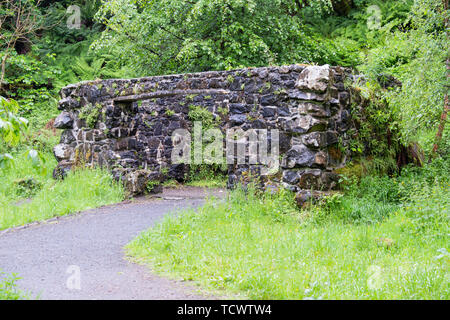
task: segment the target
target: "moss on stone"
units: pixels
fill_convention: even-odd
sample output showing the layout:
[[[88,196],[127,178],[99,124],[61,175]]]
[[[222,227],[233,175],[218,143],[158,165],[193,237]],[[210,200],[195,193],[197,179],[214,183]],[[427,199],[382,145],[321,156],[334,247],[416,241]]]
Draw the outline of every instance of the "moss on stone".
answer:
[[[80,119],[85,120],[86,124],[89,128],[94,128],[97,122],[102,109],[102,106],[98,103],[94,105],[90,104],[85,105],[80,111],[79,115],[78,116]]]

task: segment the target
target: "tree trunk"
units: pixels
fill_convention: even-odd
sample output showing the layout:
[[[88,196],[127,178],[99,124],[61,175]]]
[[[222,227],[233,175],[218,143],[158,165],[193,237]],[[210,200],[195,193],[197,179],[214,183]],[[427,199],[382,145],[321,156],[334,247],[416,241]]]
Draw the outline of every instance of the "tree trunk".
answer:
[[[448,103],[449,98],[448,95],[448,90],[449,88],[446,82],[445,86],[444,107],[441,116],[440,122],[433,147],[430,159],[428,160],[430,161],[434,158],[439,148],[445,126],[447,120],[447,116],[449,108]],[[447,80],[450,76],[449,72],[450,70],[450,58],[447,56],[446,65],[446,69],[447,75],[446,73]],[[448,16],[445,17],[444,26],[445,26],[447,39],[449,39],[448,28]],[[446,13],[448,10],[448,0],[443,0],[444,9]]]
[[[6,50],[6,52],[2,59],[1,68],[0,85],[0,92],[2,92],[4,79],[5,75],[6,67],[6,61],[8,56],[8,52]]]
[[[442,111],[440,122],[433,147],[432,152],[432,157],[434,157],[438,150],[440,142],[441,142],[443,133],[447,119],[448,110],[449,110],[448,102],[449,98],[448,97],[448,93],[445,94],[444,106],[443,113]]]

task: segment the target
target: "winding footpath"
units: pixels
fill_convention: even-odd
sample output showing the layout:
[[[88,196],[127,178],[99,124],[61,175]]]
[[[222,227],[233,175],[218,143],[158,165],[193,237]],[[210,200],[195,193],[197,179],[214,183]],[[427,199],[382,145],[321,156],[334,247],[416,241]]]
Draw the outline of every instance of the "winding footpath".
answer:
[[[129,262],[126,258],[123,247],[141,232],[152,226],[166,214],[173,214],[182,209],[199,207],[203,202],[206,195],[222,196],[226,193],[220,189],[206,191],[198,188],[185,188],[166,190],[160,198],[141,198],[129,203],[123,203],[86,211],[78,214],[59,218],[25,228],[15,229],[5,232],[0,231],[0,269],[7,273],[17,273],[21,279],[17,282],[20,289],[31,293],[31,297],[37,296],[41,299],[191,299],[200,299],[211,298],[200,293],[199,288],[177,281],[169,280],[152,274],[146,267]]]

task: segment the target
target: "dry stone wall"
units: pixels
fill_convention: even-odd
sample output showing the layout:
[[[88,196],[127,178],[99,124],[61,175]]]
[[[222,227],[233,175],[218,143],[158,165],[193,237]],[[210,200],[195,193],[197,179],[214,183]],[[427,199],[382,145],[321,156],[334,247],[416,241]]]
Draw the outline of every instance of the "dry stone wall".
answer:
[[[60,143],[53,150],[59,164],[54,172],[55,177],[62,176],[75,165],[93,166],[97,165],[109,168],[117,179],[122,179],[132,194],[139,194],[146,190],[159,191],[161,182],[168,179],[184,180],[190,165],[171,163],[171,155],[174,147],[173,132],[178,129],[193,130],[192,109],[208,110],[215,125],[224,132],[228,129],[279,129],[279,138],[274,142],[269,132],[269,148],[274,143],[279,143],[280,159],[280,170],[268,176],[260,176],[263,165],[228,163],[229,187],[254,179],[263,186],[276,188],[282,185],[296,192],[299,204],[306,202],[310,197],[336,188],[338,178],[334,171],[345,163],[347,155],[346,148],[351,126],[350,115],[350,106],[353,99],[351,91],[344,85],[354,80],[351,71],[341,67],[293,65],[278,67],[251,68],[239,70],[149,77],[145,78],[89,81],[67,86],[61,90],[60,114],[55,121],[55,126],[63,130]]]

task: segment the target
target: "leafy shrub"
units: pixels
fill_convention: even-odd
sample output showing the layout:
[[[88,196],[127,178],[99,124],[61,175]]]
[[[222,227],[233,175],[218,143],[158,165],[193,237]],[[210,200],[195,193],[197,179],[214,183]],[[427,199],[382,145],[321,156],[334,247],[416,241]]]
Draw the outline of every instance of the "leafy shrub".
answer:
[[[386,176],[381,177],[375,176],[364,176],[360,181],[354,180],[347,187],[346,193],[343,195],[338,194],[327,198],[323,201],[322,206],[316,207],[313,216],[312,222],[320,224],[330,221],[343,221],[347,223],[360,223],[369,224],[379,222],[390,216],[400,206],[400,196],[397,184],[393,180]]]
[[[191,163],[187,177],[187,183],[196,186],[204,186],[206,185],[214,187],[221,187],[225,186],[226,172],[227,171],[226,164],[206,164],[208,163],[199,164]],[[188,116],[192,122],[201,122],[202,130],[201,135],[203,136],[206,130],[216,128],[219,126],[219,119],[215,118],[212,112],[208,111],[208,107],[190,104]],[[204,149],[206,145],[202,139],[202,148]],[[191,150],[194,150],[194,141],[192,141]],[[194,160],[194,154],[192,151],[191,156],[192,160]]]
[[[52,84],[53,79],[59,78],[61,70],[55,66],[55,58],[53,54],[44,55],[38,58],[39,52],[36,47],[32,47],[32,53],[25,55],[20,55],[13,51],[10,58],[7,61],[7,65],[5,77],[4,95],[10,98],[17,100],[20,106],[20,115],[31,120],[32,126],[39,128],[45,125],[47,121],[58,113],[57,108],[57,99],[56,101],[57,90]]]
[[[438,0],[427,1],[421,0],[415,0],[408,17],[411,27],[406,34],[403,30],[391,30],[379,45],[368,52],[364,62],[359,69],[374,80],[381,73],[392,74],[402,82],[402,87],[383,92],[383,97],[388,103],[390,108],[395,115],[395,121],[391,122],[391,127],[398,126],[400,130],[402,141],[406,144],[419,138],[428,131],[437,127],[442,109],[446,78],[445,60],[447,55],[447,40],[443,26],[446,13],[442,6],[442,1]],[[431,149],[431,145],[424,145],[424,149]]]
[[[207,107],[195,105],[191,104],[190,106],[189,104],[189,111],[188,116],[191,121],[197,121],[201,122],[203,130],[207,130],[213,126],[218,124],[212,113],[207,108]]]
[[[12,155],[6,152],[12,149],[11,147],[17,146],[22,139],[28,127],[28,120],[18,115],[19,107],[18,103],[12,99],[8,100],[0,96],[0,169],[4,169],[5,167],[14,165]],[[45,163],[45,159],[42,153],[34,149],[30,149],[25,152],[27,158],[31,159],[31,165],[35,168],[39,168],[42,172],[46,171]]]
[[[411,223],[412,232],[419,234],[426,237],[444,237],[448,235],[448,227],[450,208],[450,178],[448,174],[450,171],[450,162],[449,158],[445,159],[439,158],[421,168],[410,167],[404,170],[399,184],[399,188],[402,201],[402,209],[410,219]]]
[[[4,272],[0,272],[0,300],[20,300],[25,298],[25,296],[22,292],[17,289],[16,281],[21,278],[19,278],[14,274],[10,275],[6,275]]]

